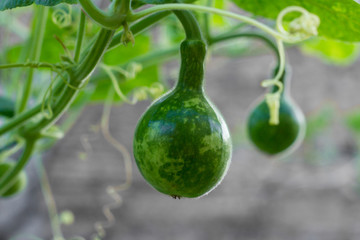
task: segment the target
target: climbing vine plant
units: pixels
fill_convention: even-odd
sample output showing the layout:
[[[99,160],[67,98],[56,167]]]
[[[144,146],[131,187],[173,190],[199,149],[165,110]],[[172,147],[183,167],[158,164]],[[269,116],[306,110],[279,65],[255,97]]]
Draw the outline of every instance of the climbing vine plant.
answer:
[[[201,197],[214,189],[225,176],[231,161],[232,144],[226,121],[206,96],[203,86],[204,66],[207,52],[221,42],[246,38],[250,43],[256,39],[263,41],[275,55],[277,63],[270,78],[260,84],[269,90],[260,101],[256,103],[247,120],[247,129],[250,140],[259,150],[268,155],[291,154],[301,143],[305,135],[306,122],[303,113],[292,98],[288,86],[290,79],[287,73],[290,67],[286,60],[285,44],[301,44],[303,49],[334,63],[348,62],[356,58],[358,52],[356,42],[360,40],[360,5],[351,0],[318,1],[298,0],[269,2],[260,0],[203,1],[141,0],[114,0],[105,3],[106,8],[99,8],[98,3],[86,0],[4,0],[0,2],[0,20],[8,23],[1,25],[0,86],[0,198],[11,199],[26,187],[27,178],[24,169],[35,153],[40,153],[49,148],[66,134],[87,104],[96,102],[105,104],[101,127],[104,138],[117,149],[125,160],[128,175],[125,185],[108,187],[107,191],[118,203],[120,197],[118,192],[127,188],[131,181],[131,158],[127,150],[110,135],[108,124],[111,104],[118,103],[134,104],[145,99],[156,99],[139,121],[134,137],[133,151],[137,166],[144,177],[155,189],[174,198]],[[160,66],[179,56],[181,60],[179,79],[173,89],[163,80]],[[39,160],[38,170],[48,201],[51,194],[44,170]],[[96,223],[94,239],[103,239],[106,224]],[[240,14],[229,10],[229,6],[241,8],[251,14]],[[114,221],[108,206],[104,212],[110,224]],[[60,228],[53,227],[54,235],[62,239]],[[158,29],[155,38],[150,28],[156,25]],[[247,50],[239,48],[239,56]],[[29,18],[31,23],[24,24]]]

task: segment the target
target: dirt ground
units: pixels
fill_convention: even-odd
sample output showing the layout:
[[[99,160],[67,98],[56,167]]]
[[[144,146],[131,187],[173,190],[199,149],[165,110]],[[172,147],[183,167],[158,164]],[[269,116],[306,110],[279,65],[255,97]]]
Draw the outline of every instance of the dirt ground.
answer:
[[[323,64],[320,60],[305,56],[295,49],[289,49],[288,54],[292,68],[292,96],[309,118],[329,104],[335,110],[329,128],[318,134],[315,140],[305,142],[295,153],[285,159],[271,159],[257,152],[245,139],[242,129],[249,105],[265,91],[260,86],[260,81],[268,77],[272,60],[270,55],[233,59],[218,56],[207,63],[206,89],[209,96],[222,113],[234,138],[234,147],[231,167],[222,184],[207,196],[194,200],[183,199],[175,200],[159,193],[150,187],[139,174],[137,168],[133,165],[133,181],[130,188],[120,193],[123,205],[113,210],[117,222],[106,231],[106,240],[236,240],[360,240],[360,194],[357,190],[357,150],[354,136],[341,121],[343,115],[359,105],[360,74],[359,61],[348,67],[336,67]],[[89,106],[69,133],[43,157],[55,199],[59,211],[70,210],[75,214],[75,224],[62,227],[66,239],[78,234],[90,240],[94,232],[94,222],[105,220],[101,207],[113,200],[105,192],[107,186],[125,182],[124,164],[121,155],[96,132],[94,125],[99,124],[103,106]],[[6,240],[19,235],[19,239],[30,239],[31,234],[44,239],[53,239],[48,214],[35,169],[35,158],[27,169],[30,180],[26,192],[10,200],[0,200],[0,240]],[[112,108],[110,131],[127,149],[131,150],[134,129],[138,118],[150,103],[146,101],[133,106],[127,105]]]

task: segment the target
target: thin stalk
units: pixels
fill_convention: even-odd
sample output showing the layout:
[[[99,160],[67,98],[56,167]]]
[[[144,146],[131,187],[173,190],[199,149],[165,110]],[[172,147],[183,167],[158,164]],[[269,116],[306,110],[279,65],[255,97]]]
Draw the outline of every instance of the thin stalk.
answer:
[[[9,121],[4,124],[4,125],[0,127],[0,136],[13,129],[21,127],[25,122],[33,117],[39,113],[40,113],[41,109],[41,104],[40,104],[36,106],[18,115],[17,115]]]
[[[196,18],[195,17],[191,12],[187,11],[174,11],[174,13],[180,21],[185,31],[187,41],[188,40],[192,39],[195,40],[203,40],[203,38],[201,30]]]
[[[135,13],[128,16],[127,20],[131,21],[135,21],[144,17],[150,14],[163,11],[176,10],[189,10],[201,12],[205,12],[219,15],[235,19],[241,21],[245,22],[250,25],[254,26],[275,37],[276,38],[289,42],[293,41],[292,40],[280,33],[276,31],[264,24],[258,21],[251,18],[234,13],[227,11],[211,7],[197,5],[191,4],[178,4],[169,4],[157,5]]]
[[[17,68],[22,68],[26,67],[31,68],[49,68],[53,69],[56,68],[61,69],[60,67],[49,63],[35,62],[31,63],[22,63],[6,64],[0,65],[0,69]]]
[[[130,30],[134,35],[138,34],[147,29],[151,26],[157,22],[170,15],[172,11],[164,11],[166,12],[162,12],[151,15],[130,26]],[[123,32],[124,31],[121,31],[115,35],[112,40],[108,48],[108,52],[109,51],[117,47],[123,43],[121,43],[121,39]]]
[[[272,50],[276,57],[278,63],[279,61],[280,63],[280,57],[279,53],[278,48],[275,43],[271,40],[265,35],[260,33],[252,32],[242,32],[240,33],[230,34],[224,35],[220,35],[209,40],[209,45],[211,45],[228,40],[245,37],[255,38],[260,40],[262,41]]]
[[[48,211],[50,221],[54,239],[64,239],[60,224],[55,201],[53,196],[48,178],[44,167],[41,158],[39,157],[36,162],[36,168],[40,183],[42,191]]]
[[[80,18],[79,26],[77,34],[77,38],[75,48],[74,62],[78,62],[80,57],[81,47],[82,45],[85,32],[85,29],[86,17],[83,11],[81,11]]]
[[[31,41],[30,48],[29,61],[39,61],[40,56],[42,48],[44,37],[48,12],[48,8],[43,6],[36,6],[35,8],[36,10],[34,16],[34,20],[33,29],[30,41]],[[25,82],[21,100],[20,101],[17,111],[18,114],[24,111],[26,107],[31,93],[33,80],[34,70],[30,67],[27,78]]]
[[[91,0],[79,0],[79,2],[84,10],[89,16],[91,18],[100,25],[104,28],[112,30],[115,30],[122,26],[123,23],[126,17],[127,12],[128,8],[128,4],[129,0],[124,0],[120,2],[119,6],[116,7],[116,9],[110,9],[110,11],[109,12],[105,12],[97,7]],[[125,6],[124,8],[121,6]],[[127,8],[126,10],[124,9]]]

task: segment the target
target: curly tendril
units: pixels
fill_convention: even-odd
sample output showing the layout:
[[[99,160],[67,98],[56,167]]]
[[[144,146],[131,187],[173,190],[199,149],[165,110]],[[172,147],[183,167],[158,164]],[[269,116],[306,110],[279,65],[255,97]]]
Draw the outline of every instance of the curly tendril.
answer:
[[[301,7],[295,6],[291,6],[282,10],[279,14],[276,21],[276,25],[279,32],[283,35],[287,36],[287,38],[294,42],[302,41],[318,34],[317,28],[319,27],[320,23],[320,18],[316,15],[309,12],[305,9]],[[277,38],[277,42],[279,54],[280,63],[279,64],[279,70],[276,75],[273,79],[264,80],[261,85],[264,87],[278,86],[278,90],[273,93],[268,93],[264,96],[268,107],[270,115],[269,122],[270,125],[279,125],[279,119],[280,99],[283,89],[283,85],[280,80],[285,68],[285,51],[282,39]],[[301,16],[291,21],[288,27],[288,32],[284,27],[283,20],[285,16],[291,12],[300,12]]]
[[[60,28],[64,28],[70,26],[72,23],[72,9],[70,5],[64,5],[64,6],[57,8],[52,14],[52,20],[55,25],[56,25]],[[67,10],[63,8],[67,7]]]
[[[53,72],[51,72],[50,77],[51,81],[49,86],[45,92],[42,103],[41,107],[41,111],[43,116],[48,119],[52,118],[53,114],[52,108],[51,107],[51,103],[53,99],[53,85],[54,81]]]
[[[279,32],[291,38],[296,42],[301,41],[314,36],[319,35],[317,30],[320,24],[320,18],[316,15],[309,12],[305,9],[301,7],[297,6],[289,6],[281,11],[278,16],[276,21],[276,25]],[[300,12],[301,16],[291,21],[288,27],[288,32],[284,27],[283,20],[286,15],[292,12]]]

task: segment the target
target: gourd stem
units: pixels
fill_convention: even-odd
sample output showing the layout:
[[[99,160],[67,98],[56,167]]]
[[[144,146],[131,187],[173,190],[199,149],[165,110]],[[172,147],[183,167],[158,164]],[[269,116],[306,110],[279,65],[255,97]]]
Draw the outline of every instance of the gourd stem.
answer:
[[[200,27],[196,19],[192,13],[188,11],[181,11],[175,10],[174,13],[177,17],[181,23],[185,31],[187,41],[188,40],[199,40],[203,41],[203,38]]]
[[[180,21],[185,31],[186,35],[186,39],[182,42],[180,47],[181,57],[181,64],[179,78],[176,88],[179,89],[202,91],[203,87],[204,69],[204,61],[206,53],[206,45],[204,40],[202,34],[200,27],[196,19],[192,13],[186,10],[181,11],[173,11],[174,13]]]

